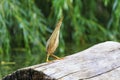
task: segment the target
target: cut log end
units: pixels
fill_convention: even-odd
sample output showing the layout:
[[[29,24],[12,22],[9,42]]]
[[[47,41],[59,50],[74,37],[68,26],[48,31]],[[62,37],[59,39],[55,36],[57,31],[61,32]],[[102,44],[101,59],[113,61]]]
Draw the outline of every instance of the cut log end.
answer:
[[[53,78],[52,78],[40,71],[38,71],[31,69],[22,69],[24,70],[19,70],[3,78],[2,80],[57,80]]]

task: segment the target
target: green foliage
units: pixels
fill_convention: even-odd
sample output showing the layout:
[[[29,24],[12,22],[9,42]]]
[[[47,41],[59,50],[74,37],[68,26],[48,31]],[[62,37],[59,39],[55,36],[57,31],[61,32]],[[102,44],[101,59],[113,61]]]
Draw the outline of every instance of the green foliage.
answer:
[[[119,31],[120,33],[120,13],[119,15],[120,9],[120,1],[118,0],[65,0],[0,0],[0,73],[0,77],[11,72],[12,71],[17,69],[23,67],[39,63],[44,62],[46,57],[46,52],[45,48],[46,42],[52,32],[54,28],[56,23],[61,16],[64,16],[64,18],[60,33],[60,43],[59,47],[56,52],[57,53],[56,55],[63,57],[63,56],[72,54],[73,53],[84,49],[96,43],[109,40],[118,41],[120,40]],[[15,66],[14,68],[12,67]]]

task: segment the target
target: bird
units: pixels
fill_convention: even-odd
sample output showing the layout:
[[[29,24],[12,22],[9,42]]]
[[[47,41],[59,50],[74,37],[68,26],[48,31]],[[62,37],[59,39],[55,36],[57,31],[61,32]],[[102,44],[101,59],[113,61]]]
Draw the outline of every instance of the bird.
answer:
[[[47,53],[46,62],[49,62],[49,58],[50,56],[56,59],[61,59],[59,57],[53,54],[58,46],[59,42],[60,28],[62,24],[63,18],[62,16],[59,21],[58,21],[54,30],[51,35],[46,44],[46,49]]]

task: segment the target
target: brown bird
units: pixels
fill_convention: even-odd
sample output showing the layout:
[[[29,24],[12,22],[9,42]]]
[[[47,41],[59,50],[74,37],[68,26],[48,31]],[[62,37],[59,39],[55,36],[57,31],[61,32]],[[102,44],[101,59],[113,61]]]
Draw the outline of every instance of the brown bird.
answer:
[[[61,59],[60,58],[53,54],[58,46],[59,42],[59,38],[60,28],[62,23],[63,17],[58,21],[58,24],[57,22],[56,26],[52,34],[48,40],[46,45],[47,55],[46,61],[48,62],[49,60],[50,55],[51,56],[57,59]]]

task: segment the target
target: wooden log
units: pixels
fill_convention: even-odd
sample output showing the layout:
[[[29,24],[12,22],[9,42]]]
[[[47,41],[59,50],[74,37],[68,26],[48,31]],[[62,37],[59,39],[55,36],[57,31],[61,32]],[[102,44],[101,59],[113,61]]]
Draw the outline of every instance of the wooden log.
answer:
[[[120,80],[120,43],[111,41],[106,41],[108,42],[101,43],[96,45],[81,52],[79,52],[75,54],[68,56],[67,56],[60,60],[55,60],[51,62],[45,63],[40,64],[32,66],[18,70],[11,74],[3,78],[3,80]]]

